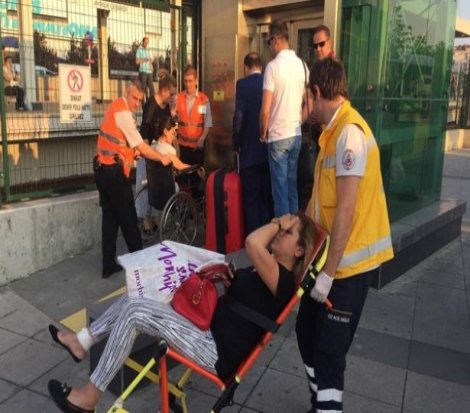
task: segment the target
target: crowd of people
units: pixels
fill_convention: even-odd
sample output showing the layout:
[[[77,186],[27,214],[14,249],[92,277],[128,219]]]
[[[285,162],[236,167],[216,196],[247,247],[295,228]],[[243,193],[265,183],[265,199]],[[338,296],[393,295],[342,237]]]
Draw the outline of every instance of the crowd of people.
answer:
[[[388,215],[380,168],[379,147],[365,119],[352,107],[348,97],[346,75],[343,64],[332,52],[329,28],[322,25],[315,28],[312,41],[317,59],[309,69],[289,46],[288,28],[285,22],[277,20],[270,23],[267,41],[273,57],[264,70],[258,54],[251,51],[244,59],[244,78],[237,81],[233,133],[233,148],[240,154],[240,172],[243,191],[247,254],[254,266],[237,272],[224,296],[220,297],[210,329],[202,332],[167,304],[124,296],[87,328],[76,334],[50,326],[52,338],[67,350],[76,361],[81,361],[94,343],[109,335],[108,343],[89,382],[80,388],[71,388],[54,379],[49,382],[49,393],[63,412],[92,412],[104,391],[131,351],[136,331],[164,338],[187,357],[223,378],[231,375],[263,333],[261,328],[234,313],[227,304],[226,296],[239,299],[254,310],[274,320],[293,294],[316,239],[315,221],[331,234],[331,241],[325,265],[311,290],[302,297],[296,325],[297,338],[311,393],[311,412],[342,412],[343,406],[344,375],[347,354],[360,318],[370,281],[382,263],[393,257]],[[205,142],[212,124],[209,98],[198,89],[197,71],[191,66],[184,71],[184,91],[176,95],[176,80],[166,73],[159,81],[158,93],[147,96],[140,133],[131,114],[142,105],[147,88],[139,81],[131,81],[124,96],[110,105],[101,124],[95,161],[95,174],[103,215],[102,228],[103,278],[121,269],[115,261],[117,231],[120,227],[130,252],[142,249],[142,240],[138,225],[138,217],[146,222],[144,229],[152,230],[152,214],[145,205],[135,205],[129,176],[135,157],[156,160],[179,168],[189,164],[203,164]],[[300,211],[297,192],[297,164],[300,148],[302,122],[312,122],[321,133],[314,138],[319,149],[314,171],[314,186],[305,212]],[[137,184],[142,181],[145,168],[143,160],[138,163]],[[145,50],[139,54],[142,66],[146,63]],[[327,297],[334,304],[332,309],[324,305]],[[175,134],[180,156],[174,146]],[[172,117],[177,115],[178,129]]]

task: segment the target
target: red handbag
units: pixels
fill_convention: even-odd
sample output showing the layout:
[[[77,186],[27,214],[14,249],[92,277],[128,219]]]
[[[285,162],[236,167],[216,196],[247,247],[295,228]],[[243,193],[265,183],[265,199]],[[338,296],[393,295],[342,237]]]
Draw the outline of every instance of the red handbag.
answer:
[[[230,268],[225,265],[217,264],[204,268],[201,272],[192,274],[176,291],[171,302],[171,304],[175,311],[186,318],[200,329],[204,331],[209,329],[215,309],[217,305],[218,296],[214,281],[226,281],[229,276],[233,277]]]

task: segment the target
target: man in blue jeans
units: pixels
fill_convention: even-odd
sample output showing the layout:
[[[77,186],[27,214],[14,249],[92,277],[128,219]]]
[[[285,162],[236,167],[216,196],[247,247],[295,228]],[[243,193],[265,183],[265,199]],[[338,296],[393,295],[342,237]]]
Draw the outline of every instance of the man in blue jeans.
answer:
[[[136,62],[139,66],[139,78],[144,88],[144,92],[146,100],[154,95],[153,74],[153,69],[152,60],[148,46],[149,41],[148,37],[143,37],[141,46],[136,50]]]
[[[260,139],[268,144],[268,152],[275,216],[280,216],[287,213],[295,213],[298,209],[297,174],[297,165],[301,142],[301,128],[302,106],[305,93],[305,81],[308,71],[294,50],[289,49],[288,30],[286,23],[280,20],[275,20],[269,26],[269,33],[267,41],[274,59],[268,63],[264,74],[263,87],[263,97],[260,115]]]

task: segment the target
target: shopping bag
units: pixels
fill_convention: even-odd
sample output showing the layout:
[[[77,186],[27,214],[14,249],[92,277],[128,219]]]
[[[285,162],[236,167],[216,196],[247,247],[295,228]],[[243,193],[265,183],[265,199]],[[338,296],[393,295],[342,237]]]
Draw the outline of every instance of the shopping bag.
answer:
[[[118,257],[118,262],[124,267],[126,274],[127,293],[131,297],[150,298],[162,302],[170,303],[176,289],[202,264],[207,261],[224,263],[225,255],[173,241],[165,241],[148,248]]]

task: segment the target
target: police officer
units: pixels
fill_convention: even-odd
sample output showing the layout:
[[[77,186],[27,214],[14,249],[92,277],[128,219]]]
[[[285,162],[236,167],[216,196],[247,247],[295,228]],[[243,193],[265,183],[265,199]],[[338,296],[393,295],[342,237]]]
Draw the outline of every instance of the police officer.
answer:
[[[358,324],[369,286],[369,280],[377,272],[380,265],[393,257],[390,229],[385,196],[382,183],[378,145],[367,123],[353,107],[348,99],[346,78],[342,64],[330,56],[315,62],[310,73],[310,87],[314,101],[314,109],[321,123],[326,125],[319,139],[320,150],[315,167],[314,186],[306,213],[331,233],[331,244],[323,271],[318,276],[313,289],[302,297],[298,315],[296,329],[299,347],[305,367],[311,392],[312,412],[342,412],[342,402],[346,356]],[[328,310],[324,304],[327,296],[334,306]]]
[[[100,195],[100,205],[102,209],[102,277],[107,278],[114,273],[122,269],[115,261],[117,232],[120,227],[128,248],[130,252],[142,249],[143,245],[137,222],[137,218],[130,179],[130,173],[134,163],[134,158],[138,155],[152,160],[159,161],[166,165],[170,163],[170,159],[166,155],[161,155],[144,142],[136,127],[135,120],[132,114],[141,106],[144,93],[142,83],[136,80],[130,82],[126,89],[125,95],[112,102],[105,112],[100,128],[97,145],[97,154],[94,160],[95,181]]]

